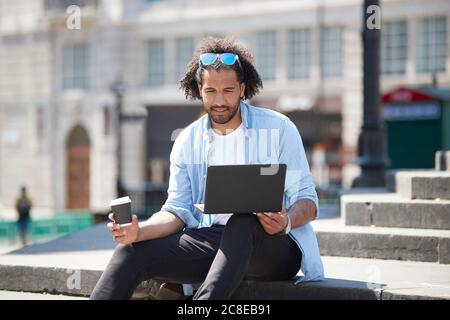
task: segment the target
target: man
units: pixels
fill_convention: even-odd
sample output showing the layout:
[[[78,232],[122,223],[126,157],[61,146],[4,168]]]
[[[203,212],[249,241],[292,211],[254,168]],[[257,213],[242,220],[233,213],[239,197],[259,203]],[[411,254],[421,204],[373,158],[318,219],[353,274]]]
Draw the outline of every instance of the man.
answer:
[[[141,281],[151,278],[169,282],[184,283],[202,283],[192,299],[229,299],[243,279],[284,280],[292,279],[301,269],[303,275],[302,280],[320,280],[323,276],[323,269],[315,234],[309,222],[316,218],[318,206],[317,197],[300,136],[294,124],[285,116],[271,110],[255,107],[243,102],[257,94],[262,86],[260,78],[252,63],[252,57],[248,50],[228,39],[207,38],[196,52],[181,83],[187,98],[202,100],[206,114],[183,130],[174,143],[170,158],[170,173],[168,197],[161,210],[146,221],[138,223],[136,215],[129,225],[117,225],[111,213],[109,226],[115,241],[119,243],[110,262],[91,295],[91,299],[128,299]],[[287,170],[282,211],[273,213],[204,215],[195,209],[192,204],[204,202],[206,170],[208,166],[214,164],[230,164],[275,163],[287,163]],[[271,139],[262,138],[269,135]]]
[[[26,187],[22,186],[20,194],[16,201],[16,208],[18,216],[17,225],[19,230],[21,241],[23,246],[27,246],[27,238],[28,228],[30,220],[30,213],[32,205],[32,201],[27,194]]]

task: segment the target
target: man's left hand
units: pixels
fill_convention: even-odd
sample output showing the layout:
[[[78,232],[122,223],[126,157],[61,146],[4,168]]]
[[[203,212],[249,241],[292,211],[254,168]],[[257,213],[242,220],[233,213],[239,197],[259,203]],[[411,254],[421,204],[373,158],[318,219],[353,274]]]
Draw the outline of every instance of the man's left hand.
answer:
[[[282,232],[286,228],[288,223],[288,219],[284,207],[281,212],[257,212],[256,215],[259,221],[264,229],[269,235],[273,235]]]

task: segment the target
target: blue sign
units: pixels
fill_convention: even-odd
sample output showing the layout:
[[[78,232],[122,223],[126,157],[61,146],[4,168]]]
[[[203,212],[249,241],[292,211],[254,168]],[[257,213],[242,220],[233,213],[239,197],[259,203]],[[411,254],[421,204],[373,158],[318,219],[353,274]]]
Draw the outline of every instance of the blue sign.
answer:
[[[395,121],[398,120],[432,120],[440,118],[440,108],[438,104],[434,102],[429,103],[413,104],[385,104],[382,109],[382,115],[385,120]]]

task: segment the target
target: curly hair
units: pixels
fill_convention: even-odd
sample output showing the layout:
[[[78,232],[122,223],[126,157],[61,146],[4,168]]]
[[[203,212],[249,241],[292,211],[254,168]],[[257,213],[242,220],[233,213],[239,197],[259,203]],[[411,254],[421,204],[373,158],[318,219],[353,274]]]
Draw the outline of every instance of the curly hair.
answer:
[[[253,56],[249,50],[241,45],[237,44],[233,39],[227,38],[221,38],[209,37],[204,39],[198,49],[196,50],[192,59],[187,66],[187,72],[180,81],[180,89],[182,89],[187,99],[193,100],[197,99],[202,100],[197,86],[202,84],[202,74],[205,69],[230,69],[235,71],[239,82],[245,84],[244,99],[250,99],[259,93],[263,86],[261,79],[253,64]],[[200,67],[199,62],[200,55],[204,53],[228,53],[226,52],[237,54],[242,67],[242,70],[237,62],[230,66],[221,63],[217,60],[214,64]]]

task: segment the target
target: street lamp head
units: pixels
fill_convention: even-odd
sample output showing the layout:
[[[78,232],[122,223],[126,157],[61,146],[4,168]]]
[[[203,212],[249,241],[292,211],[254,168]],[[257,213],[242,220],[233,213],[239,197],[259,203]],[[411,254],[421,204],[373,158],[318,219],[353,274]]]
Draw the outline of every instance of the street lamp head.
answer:
[[[126,84],[124,81],[122,76],[118,76],[114,82],[109,86],[109,88],[114,94],[118,96],[122,96],[126,90]]]

